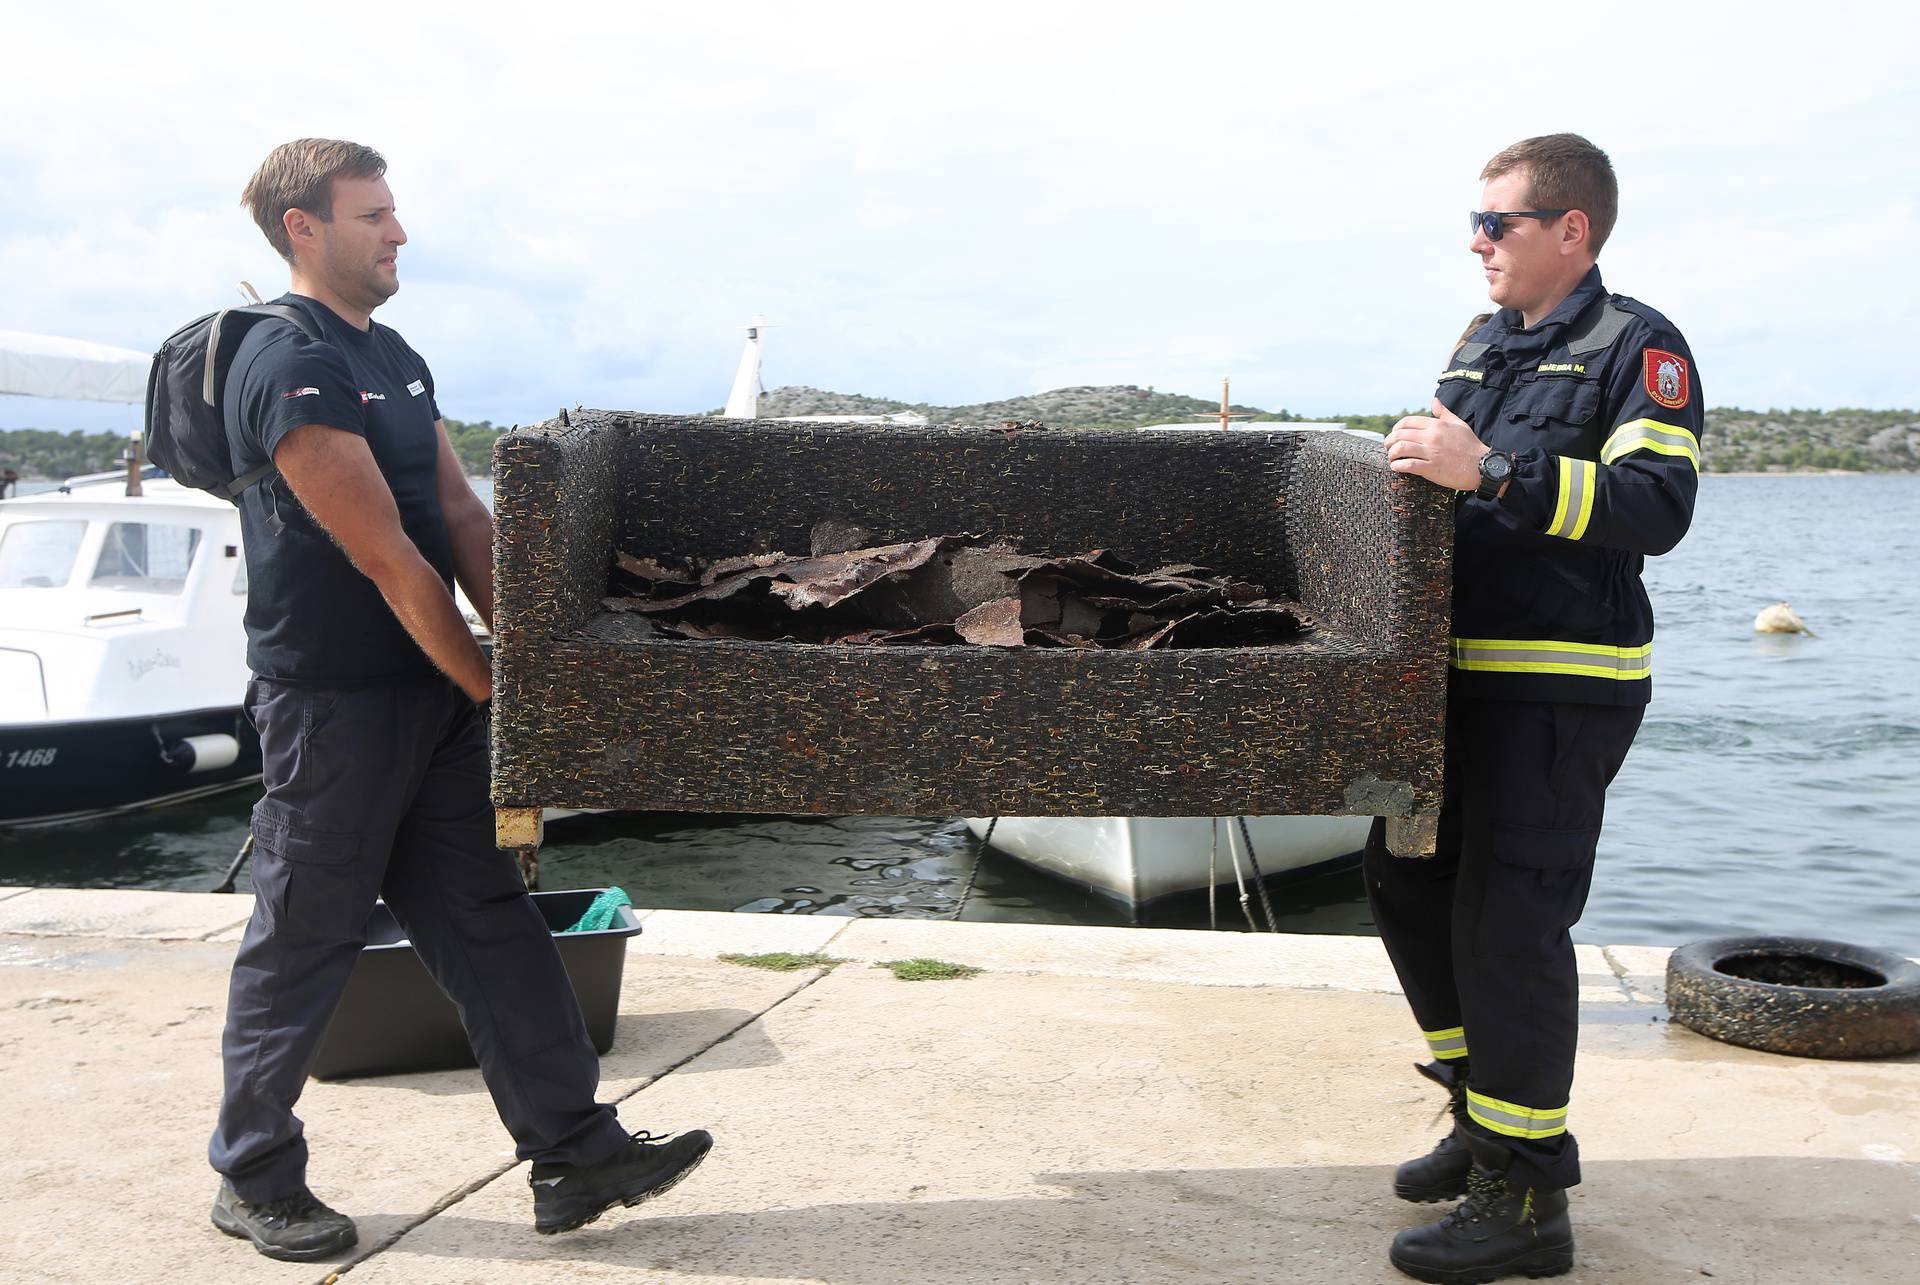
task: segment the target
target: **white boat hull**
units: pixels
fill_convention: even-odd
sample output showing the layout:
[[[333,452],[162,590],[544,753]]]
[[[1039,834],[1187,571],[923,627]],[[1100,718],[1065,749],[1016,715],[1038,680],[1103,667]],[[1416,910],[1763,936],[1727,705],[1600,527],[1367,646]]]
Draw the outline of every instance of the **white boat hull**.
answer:
[[[1079,883],[1136,907],[1167,896],[1235,882],[1236,856],[1239,870],[1250,879],[1252,871],[1236,817],[1000,817],[993,831],[992,847],[1050,874]],[[1370,817],[1273,816],[1245,818],[1260,872],[1271,884],[1342,864],[1363,848],[1371,821]],[[977,836],[985,835],[988,818],[966,818],[967,827]],[[1218,852],[1214,847],[1215,821],[1218,825]]]

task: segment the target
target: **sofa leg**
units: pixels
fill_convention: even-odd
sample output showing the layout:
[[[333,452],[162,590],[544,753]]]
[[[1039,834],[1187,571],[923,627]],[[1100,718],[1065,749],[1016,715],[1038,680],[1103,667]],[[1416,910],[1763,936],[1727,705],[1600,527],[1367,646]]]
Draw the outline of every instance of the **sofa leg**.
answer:
[[[544,837],[543,813],[541,808],[513,807],[496,807],[496,846],[505,849],[538,848]]]
[[[1437,847],[1437,814],[1417,814],[1411,817],[1386,817],[1385,843],[1388,851],[1395,856],[1412,858],[1433,857]]]

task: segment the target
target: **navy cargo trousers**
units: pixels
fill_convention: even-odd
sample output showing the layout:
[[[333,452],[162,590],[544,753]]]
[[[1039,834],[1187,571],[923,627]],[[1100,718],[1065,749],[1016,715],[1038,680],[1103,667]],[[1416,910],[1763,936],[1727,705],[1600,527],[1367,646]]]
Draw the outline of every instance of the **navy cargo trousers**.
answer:
[[[1569,929],[1581,918],[1590,886],[1607,791],[1639,728],[1645,707],[1461,698],[1456,691],[1447,710],[1444,787],[1436,856],[1426,859],[1391,856],[1382,844],[1383,825],[1377,820],[1364,857],[1364,878],[1377,927],[1434,1058],[1468,1066],[1466,1128],[1509,1151],[1512,1178],[1543,1188],[1566,1188],[1581,1181],[1577,1144],[1567,1125],[1578,1032],[1578,980]]]
[[[244,707],[261,737],[265,794],[253,811],[252,879],[256,902],[233,967],[223,1044],[224,1094],[208,1157],[243,1200],[259,1203],[295,1194],[304,1186],[308,1147],[294,1110],[323,1034],[366,938],[367,917],[382,895],[427,968],[457,1006],[494,1104],[524,1160],[595,1164],[627,1140],[611,1107],[595,1102],[600,1066],[549,930],[526,892],[514,860],[494,846],[487,729],[474,703],[445,678],[434,678],[341,690],[254,679]]]

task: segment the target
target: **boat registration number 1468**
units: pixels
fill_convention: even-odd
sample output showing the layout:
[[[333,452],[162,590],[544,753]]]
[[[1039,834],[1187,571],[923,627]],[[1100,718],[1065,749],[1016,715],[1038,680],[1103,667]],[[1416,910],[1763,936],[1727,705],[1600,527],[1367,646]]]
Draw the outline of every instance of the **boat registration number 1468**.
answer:
[[[47,747],[16,750],[7,753],[4,764],[6,768],[20,767],[25,768],[48,766],[54,763],[58,747]]]

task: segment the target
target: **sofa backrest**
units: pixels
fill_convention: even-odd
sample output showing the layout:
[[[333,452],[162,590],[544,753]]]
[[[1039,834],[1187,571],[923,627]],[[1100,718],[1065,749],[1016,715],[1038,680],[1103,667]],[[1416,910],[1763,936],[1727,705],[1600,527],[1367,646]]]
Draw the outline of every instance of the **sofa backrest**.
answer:
[[[1010,430],[807,424],[629,416],[619,477],[621,548],[651,555],[727,556],[752,551],[806,552],[814,523],[829,519],[866,528],[878,544],[954,533],[1015,540],[1027,552],[1060,556],[1103,547],[1145,568],[1176,562],[1203,564],[1262,584],[1274,595],[1299,596],[1287,539],[1287,484],[1299,433],[1255,431]]]

